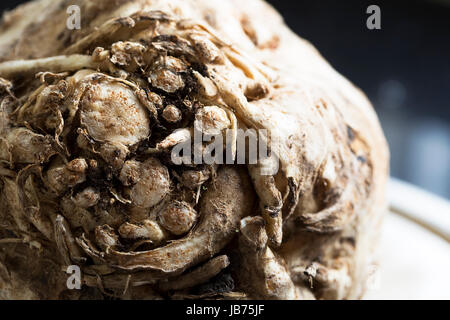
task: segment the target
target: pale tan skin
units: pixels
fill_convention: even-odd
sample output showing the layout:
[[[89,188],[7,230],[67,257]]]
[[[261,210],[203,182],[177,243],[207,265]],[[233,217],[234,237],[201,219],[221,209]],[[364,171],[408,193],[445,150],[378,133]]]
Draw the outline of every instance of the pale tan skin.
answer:
[[[77,31],[66,30],[66,11],[59,0],[39,0],[7,13],[0,27],[0,247],[0,298],[56,299],[99,298],[108,295],[121,298],[330,299],[360,298],[365,290],[367,273],[385,208],[384,190],[388,172],[388,149],[377,118],[366,96],[332,69],[310,44],[294,35],[270,6],[259,0],[195,0],[73,1],[81,7],[83,28]],[[275,175],[262,175],[261,165],[244,166],[174,165],[169,158],[171,149],[200,129],[214,134],[232,128],[235,154],[237,128],[268,129],[269,139],[281,142],[274,152],[281,168]],[[75,293],[65,290],[66,273],[60,271],[70,264],[82,266],[84,290]],[[235,287],[201,293],[199,284],[214,287],[222,274],[233,277]],[[45,269],[52,274],[52,286],[36,285],[36,274]],[[27,260],[14,259],[18,255],[31,259],[35,273],[26,274]],[[42,18],[36,23],[33,12],[42,12]]]

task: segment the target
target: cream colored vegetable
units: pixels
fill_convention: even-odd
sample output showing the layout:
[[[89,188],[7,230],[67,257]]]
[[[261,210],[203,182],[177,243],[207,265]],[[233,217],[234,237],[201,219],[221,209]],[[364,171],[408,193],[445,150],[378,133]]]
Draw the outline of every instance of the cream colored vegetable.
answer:
[[[370,263],[385,209],[384,190],[388,172],[388,150],[378,120],[366,96],[329,66],[312,46],[291,32],[272,8],[261,0],[162,0],[100,1],[75,0],[70,3],[81,7],[82,29],[68,30],[65,0],[36,0],[6,14],[0,26],[0,256],[0,298],[55,299],[101,298],[109,295],[120,298],[180,298],[343,299],[360,298],[364,293]],[[267,175],[262,164],[174,163],[170,151],[181,143],[187,146],[197,130],[207,135],[228,133],[232,161],[236,155],[238,129],[264,130],[263,142],[280,142],[271,151],[280,169]],[[65,267],[72,264],[81,266],[83,291],[67,291]],[[43,272],[51,282],[41,282]]]

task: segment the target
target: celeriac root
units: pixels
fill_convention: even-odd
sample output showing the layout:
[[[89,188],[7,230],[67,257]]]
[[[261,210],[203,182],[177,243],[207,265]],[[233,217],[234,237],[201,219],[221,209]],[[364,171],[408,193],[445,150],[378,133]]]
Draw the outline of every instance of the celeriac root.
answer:
[[[233,299],[348,299],[361,297],[366,287],[367,267],[371,260],[384,209],[384,188],[388,171],[388,150],[376,116],[368,100],[322,59],[313,47],[289,31],[271,7],[259,0],[190,0],[72,1],[81,8],[83,27],[79,30],[67,30],[65,0],[37,0],[6,14],[0,25],[0,247],[0,298],[54,299],[111,298],[191,299],[196,298]],[[70,290],[66,285],[68,265],[80,267],[82,290]],[[246,146],[240,132],[252,137],[259,147]],[[264,146],[270,157],[253,157]],[[43,16],[34,22],[35,11]]]

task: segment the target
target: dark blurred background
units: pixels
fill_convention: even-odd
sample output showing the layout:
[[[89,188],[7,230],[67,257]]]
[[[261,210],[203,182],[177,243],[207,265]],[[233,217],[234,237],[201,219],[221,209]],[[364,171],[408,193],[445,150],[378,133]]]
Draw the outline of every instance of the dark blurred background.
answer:
[[[330,0],[304,1],[272,0],[268,1],[281,12],[289,26],[301,36],[312,42],[322,54],[337,70],[363,89],[375,106],[390,145],[391,153],[391,175],[410,182],[442,196],[450,199],[450,1],[410,0],[371,1],[357,0],[335,1]],[[369,16],[365,11],[370,4],[377,4],[381,10],[381,30],[369,30],[366,26],[366,21]]]
[[[288,25],[300,35],[313,43],[327,60],[341,73],[364,90],[374,104],[389,142],[391,151],[391,174],[440,195],[450,199],[450,0],[384,0],[380,1],[350,0],[341,1],[331,0],[298,1],[290,0],[269,0],[283,15]],[[366,21],[369,16],[366,12],[367,7],[372,4],[378,5],[381,9],[381,30],[367,30]],[[1,0],[0,10],[10,9],[25,1]]]
[[[376,109],[390,145],[391,155],[391,174],[442,196],[450,199],[450,0],[435,1],[427,0],[408,1],[398,0],[375,1],[355,0],[338,1],[328,0],[305,1],[271,0],[269,2],[281,12],[289,26],[301,36],[311,41],[334,67],[358,86],[368,95]],[[369,16],[365,11],[370,4],[377,4],[381,10],[381,30],[369,30],[366,26],[366,21]]]

